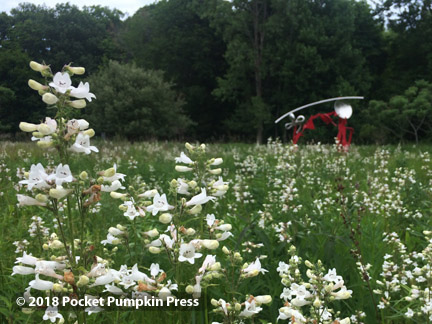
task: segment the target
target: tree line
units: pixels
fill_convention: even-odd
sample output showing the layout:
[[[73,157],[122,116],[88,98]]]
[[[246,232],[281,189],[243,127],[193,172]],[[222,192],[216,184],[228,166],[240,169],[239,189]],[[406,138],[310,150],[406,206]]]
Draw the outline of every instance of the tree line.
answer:
[[[28,67],[28,61],[34,60],[50,64],[54,72],[71,62],[77,66],[85,66],[87,71],[83,79],[89,81],[97,99],[80,113],[94,124],[97,132],[110,136],[121,136],[131,140],[146,139],[177,139],[262,141],[269,136],[291,139],[283,125],[274,125],[274,119],[300,105],[326,98],[351,95],[365,95],[365,101],[353,102],[354,114],[348,123],[355,128],[355,143],[386,143],[430,140],[432,136],[432,8],[431,0],[380,0],[373,9],[367,1],[338,0],[163,0],[141,8],[132,16],[126,19],[121,11],[99,6],[79,8],[67,3],[51,8],[25,3],[0,16],[0,133],[15,134],[20,120],[34,121],[52,113],[27,86],[27,79],[36,77]],[[305,141],[333,141],[334,129],[321,124],[316,131],[306,134]],[[330,104],[309,110],[307,114],[332,111]]]

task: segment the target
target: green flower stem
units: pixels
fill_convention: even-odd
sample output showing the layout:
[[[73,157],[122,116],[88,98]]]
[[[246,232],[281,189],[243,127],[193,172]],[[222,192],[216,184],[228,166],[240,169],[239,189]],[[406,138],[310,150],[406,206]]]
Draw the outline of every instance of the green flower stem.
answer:
[[[74,229],[73,224],[72,213],[70,205],[70,200],[68,196],[67,198],[67,204],[68,216],[68,220],[70,235],[71,252],[72,254],[73,262],[74,266],[76,262],[75,258],[74,235]]]

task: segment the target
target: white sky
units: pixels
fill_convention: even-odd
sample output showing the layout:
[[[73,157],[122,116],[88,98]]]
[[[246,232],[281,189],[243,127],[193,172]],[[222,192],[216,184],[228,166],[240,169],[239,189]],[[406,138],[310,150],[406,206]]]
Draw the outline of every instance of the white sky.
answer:
[[[146,5],[156,2],[156,0],[63,0],[23,0],[19,1],[9,0],[0,0],[0,12],[5,11],[9,13],[11,9],[17,7],[19,3],[27,2],[39,5],[45,4],[48,7],[54,7],[58,3],[63,3],[68,2],[81,8],[85,6],[97,5],[106,6],[112,9],[115,8],[120,10],[124,13],[127,13],[131,16],[140,8]]]

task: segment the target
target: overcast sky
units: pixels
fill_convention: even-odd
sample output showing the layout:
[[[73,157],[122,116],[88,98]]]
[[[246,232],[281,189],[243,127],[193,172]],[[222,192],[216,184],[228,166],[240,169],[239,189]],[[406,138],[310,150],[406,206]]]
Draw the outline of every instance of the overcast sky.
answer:
[[[116,8],[120,10],[125,13],[132,15],[140,8],[144,6],[155,2],[157,0],[68,0],[63,1],[59,0],[29,0],[25,1],[4,0],[0,0],[0,10],[1,12],[5,11],[9,13],[11,9],[17,7],[19,3],[25,2],[29,2],[35,4],[40,5],[44,4],[49,7],[54,7],[58,3],[63,3],[68,2],[72,4],[76,5],[80,8],[84,6],[98,5],[110,7],[111,9]]]

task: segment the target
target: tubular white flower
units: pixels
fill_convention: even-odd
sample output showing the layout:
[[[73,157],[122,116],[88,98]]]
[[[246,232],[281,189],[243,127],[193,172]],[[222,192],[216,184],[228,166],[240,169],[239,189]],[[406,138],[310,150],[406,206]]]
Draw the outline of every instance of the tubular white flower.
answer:
[[[120,243],[120,239],[119,239],[110,233],[107,234],[107,238],[106,240],[102,240],[101,243],[102,244],[105,246],[107,244],[116,245]]]
[[[256,304],[255,300],[250,301],[252,302],[246,301],[245,302],[245,309],[238,315],[241,317],[247,317],[245,318],[251,317],[256,314],[260,312],[262,309],[261,307],[257,307]]]
[[[186,202],[186,206],[199,205],[197,204],[201,205],[207,203],[208,201],[212,201],[216,199],[215,197],[211,196],[207,196],[207,193],[205,188],[201,188],[201,193],[193,197],[192,197],[190,201]]]
[[[46,206],[46,204],[45,202],[41,202],[31,197],[25,195],[19,194],[17,194],[17,199],[20,207],[21,206],[42,206],[42,207]]]
[[[45,189],[51,187],[47,184],[46,180],[48,176],[46,173],[44,168],[41,163],[36,164],[38,165],[32,165],[29,173],[28,180],[23,180],[19,181],[19,184],[27,184],[27,188],[28,190],[32,190],[34,188],[41,189]]]
[[[115,295],[123,295],[125,294],[121,288],[117,287],[113,284],[109,285],[110,284],[106,284],[104,289],[103,292],[109,292]]]
[[[128,201],[123,204],[127,206],[127,210],[124,214],[124,216],[128,217],[130,220],[134,220],[135,217],[139,216],[139,212],[136,209],[132,201]]]
[[[53,81],[48,84],[57,91],[63,94],[67,92],[68,90],[72,90],[74,88],[71,86],[72,82],[68,73],[64,72],[66,73],[57,72],[54,76]]]
[[[30,281],[29,286],[34,289],[43,291],[47,290],[51,290],[53,287],[54,282],[39,279],[39,274],[36,274],[35,279],[35,280]]]
[[[57,307],[48,306],[46,310],[44,315],[43,318],[44,321],[50,320],[52,324],[53,323],[55,323],[59,318],[59,323],[63,323],[64,321],[63,315],[59,313]]]
[[[22,257],[18,257],[15,263],[21,263],[29,265],[36,265],[36,263],[38,260],[38,259],[30,254],[27,254],[24,250]]]
[[[194,264],[195,262],[195,258],[199,258],[203,255],[200,253],[196,253],[193,244],[187,244],[183,243],[180,247],[178,260],[181,262],[187,261],[191,264]]]
[[[173,206],[169,205],[167,201],[166,194],[159,195],[159,193],[156,193],[153,199],[153,204],[151,205],[146,208],[147,211],[152,213],[153,217],[154,216],[160,211],[167,211],[174,208]]]
[[[192,164],[195,162],[193,161],[183,152],[181,152],[180,157],[176,157],[175,160],[176,163]]]
[[[73,177],[69,167],[69,165],[60,163],[57,167],[55,173],[52,174],[47,177],[48,182],[49,181],[53,181],[54,179],[56,186],[61,186],[64,182],[69,183],[73,181]]]
[[[94,152],[99,152],[99,150],[94,146],[90,146],[90,137],[80,132],[77,136],[76,140],[72,147],[71,146],[70,150],[77,153],[81,153],[90,154],[92,150]]]
[[[111,185],[107,186],[108,185],[102,185],[101,187],[101,191],[106,192],[110,192],[115,191],[119,189],[125,189],[125,188],[121,183],[119,180],[116,180],[112,182]]]
[[[16,274],[25,275],[31,274],[35,274],[35,269],[30,267],[22,266],[15,266],[11,269],[13,270],[12,275],[12,276]]]
[[[87,81],[86,83],[80,82],[78,87],[71,90],[70,95],[76,98],[83,99],[87,99],[90,103],[92,100],[92,98],[96,99],[96,96],[92,93],[90,93],[89,84]]]

